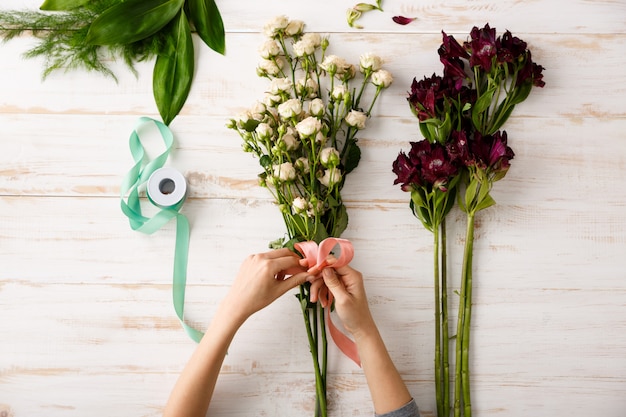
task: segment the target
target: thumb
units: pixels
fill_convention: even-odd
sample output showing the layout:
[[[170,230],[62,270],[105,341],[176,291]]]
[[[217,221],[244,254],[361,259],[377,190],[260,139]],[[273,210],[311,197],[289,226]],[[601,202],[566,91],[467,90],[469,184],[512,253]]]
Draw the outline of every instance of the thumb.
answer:
[[[347,294],[345,287],[338,277],[334,269],[329,267],[324,269],[322,272],[323,279],[326,285],[333,295],[338,298]]]
[[[296,274],[295,274],[288,278],[281,281],[281,285],[285,286],[285,291],[287,291],[305,283],[310,275],[306,272],[301,272]]]

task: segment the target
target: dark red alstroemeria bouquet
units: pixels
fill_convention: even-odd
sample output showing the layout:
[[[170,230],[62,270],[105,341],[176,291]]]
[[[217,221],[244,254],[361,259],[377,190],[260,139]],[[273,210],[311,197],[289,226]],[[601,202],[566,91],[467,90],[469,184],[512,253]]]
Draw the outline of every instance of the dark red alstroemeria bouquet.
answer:
[[[472,271],[474,220],[476,213],[495,204],[490,192],[494,183],[506,175],[515,152],[508,146],[506,131],[500,129],[509,117],[515,106],[525,100],[533,87],[544,87],[543,67],[533,62],[526,43],[507,31],[501,36],[496,37],[496,30],[487,24],[481,29],[474,27],[468,40],[461,45],[454,37],[443,32],[443,41],[438,52],[444,67],[443,76],[433,75],[418,81],[414,78],[408,100],[411,109],[419,121],[419,129],[425,139],[412,143],[408,153],[400,152],[393,164],[393,172],[398,176],[393,184],[401,184],[402,190],[411,193],[410,207],[413,213],[434,236],[435,344],[435,376],[437,416],[471,417],[471,405],[469,360],[470,328],[472,308]],[[445,218],[454,205],[455,199],[467,218],[466,236],[461,277],[456,337],[449,336],[448,295],[446,256]],[[454,389],[450,388],[450,346],[454,344],[455,350]]]

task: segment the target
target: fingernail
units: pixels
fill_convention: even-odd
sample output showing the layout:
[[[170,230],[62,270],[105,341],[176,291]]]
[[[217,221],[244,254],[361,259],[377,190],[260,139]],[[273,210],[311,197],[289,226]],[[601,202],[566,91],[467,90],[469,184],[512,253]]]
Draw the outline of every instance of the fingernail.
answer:
[[[315,280],[315,276],[311,275],[308,275],[306,278],[306,282],[309,282],[310,283],[314,281]]]

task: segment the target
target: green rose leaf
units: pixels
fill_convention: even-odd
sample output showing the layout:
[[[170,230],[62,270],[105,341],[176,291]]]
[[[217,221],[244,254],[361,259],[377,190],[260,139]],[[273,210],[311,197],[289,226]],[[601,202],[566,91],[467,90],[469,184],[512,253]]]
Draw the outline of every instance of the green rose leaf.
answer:
[[[92,22],[86,37],[86,43],[96,45],[129,44],[146,38],[154,34],[166,26],[177,14],[183,8],[184,0],[126,0],[107,9]]]
[[[339,208],[335,214],[333,229],[331,235],[334,236],[340,236],[346,230],[349,221],[346,207],[342,204]]]
[[[344,167],[346,176],[349,173],[357,167],[360,161],[361,155],[361,151],[358,145],[354,141],[349,147],[345,161]],[[345,180],[345,175],[344,178]]]
[[[187,0],[186,4],[189,9],[190,15],[189,17],[192,21],[199,36],[208,47],[221,54],[225,54],[225,34],[223,22],[218,8],[214,0]]]
[[[182,108],[188,96],[191,86],[194,69],[194,52],[189,23],[183,11],[179,10],[178,16],[174,18],[167,28],[167,41],[163,52],[159,54],[156,60],[153,75],[153,92],[158,109],[165,124],[169,125]]]
[[[45,0],[43,4],[40,7],[41,10],[50,11],[68,11],[79,7],[89,2],[89,0]]]

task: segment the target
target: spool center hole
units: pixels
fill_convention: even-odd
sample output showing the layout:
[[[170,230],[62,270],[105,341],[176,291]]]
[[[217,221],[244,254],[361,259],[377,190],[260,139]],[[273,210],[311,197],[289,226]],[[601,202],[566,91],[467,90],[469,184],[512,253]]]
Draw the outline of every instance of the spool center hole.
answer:
[[[158,187],[160,192],[165,195],[168,195],[174,192],[175,188],[175,183],[172,179],[166,178],[161,180]]]

